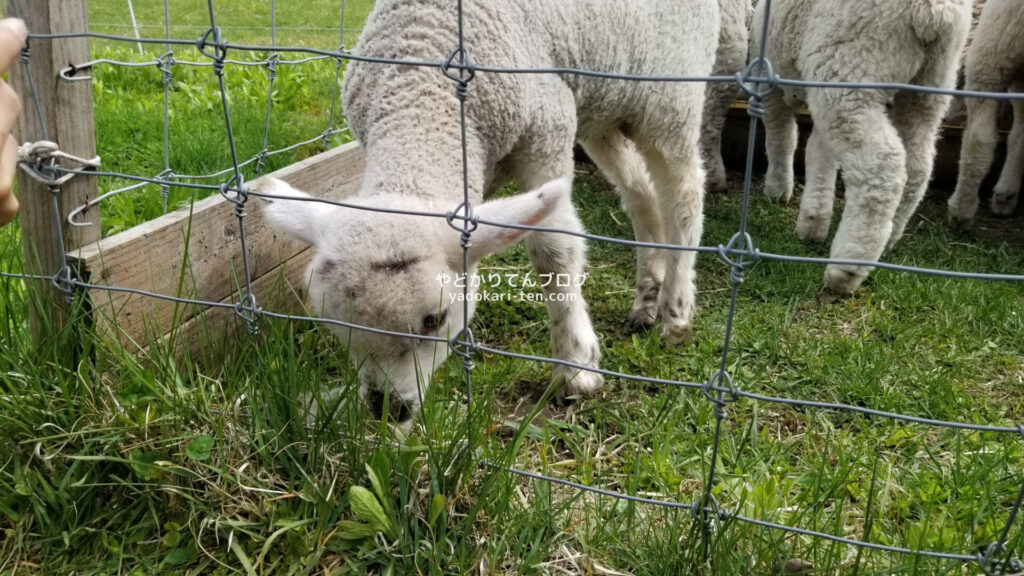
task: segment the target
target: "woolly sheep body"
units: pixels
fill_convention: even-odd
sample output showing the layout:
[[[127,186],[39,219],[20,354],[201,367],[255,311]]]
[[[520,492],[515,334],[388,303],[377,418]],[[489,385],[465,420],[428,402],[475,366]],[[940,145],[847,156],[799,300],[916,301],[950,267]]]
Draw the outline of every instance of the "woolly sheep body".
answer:
[[[788,201],[793,190],[793,162],[797,133],[794,117],[798,102],[806,102],[816,125],[807,146],[806,179],[796,231],[800,237],[824,242],[832,219],[836,175],[841,168],[846,186],[846,205],[830,251],[832,259],[875,261],[902,236],[906,225],[925,192],[932,172],[938,128],[950,98],[907,91],[781,87],[765,99],[765,121],[769,166],[764,189],[768,196]],[[954,87],[958,59],[965,43],[971,16],[971,0],[861,0],[775,0],[772,4],[766,53],[780,77],[814,81],[891,82],[950,88]],[[854,292],[868,275],[870,267],[833,264],[826,268],[825,284],[842,295]],[[759,31],[766,7],[762,1],[756,10],[752,29]],[[752,34],[752,54],[759,50],[760,34]]]
[[[699,245],[702,223],[703,179],[698,141],[705,86],[698,83],[653,83],[547,74],[497,74],[478,71],[469,86],[466,104],[466,182],[475,215],[482,220],[583,230],[569,199],[574,142],[579,141],[620,191],[639,240],[687,245]],[[323,316],[396,331],[455,337],[467,320],[454,288],[437,286],[434,276],[462,274],[463,253],[458,234],[443,220],[318,207],[307,202],[272,202],[267,211],[271,223],[317,246],[310,272],[310,299]],[[465,3],[465,45],[474,64],[516,68],[566,67],[644,75],[704,76],[710,74],[717,45],[719,16],[717,0],[629,0],[524,0]],[[369,206],[446,212],[463,201],[463,172],[460,109],[453,82],[435,68],[351,61],[346,72],[343,100],[350,127],[365,147],[365,181],[353,201]],[[361,56],[438,62],[446,60],[457,45],[456,7],[449,0],[379,0],[354,51]],[[430,375],[449,352],[445,343],[409,343],[398,337],[340,331],[360,369],[363,396],[374,389],[391,392],[391,403],[416,411]],[[638,250],[638,289],[630,320],[644,327],[660,321],[664,337],[675,343],[689,338],[695,306],[694,252]],[[482,257],[524,238],[537,274],[581,275],[585,265],[584,240],[571,235],[502,228],[481,224],[472,234],[468,258],[471,275]],[[558,286],[544,287],[551,328],[551,355],[558,360],[596,369],[601,351],[578,285]],[[603,380],[598,373],[556,364],[552,377],[569,394],[592,394]],[[512,178],[530,192],[484,203],[485,196]],[[280,182],[265,184],[280,194],[301,195]]]
[[[733,103],[742,93],[735,83],[714,82],[708,84],[704,112],[701,141],[703,150],[703,156],[708,174],[708,189],[718,191],[725,190],[727,185],[726,172],[721,152],[722,140],[722,132],[728,111]],[[714,76],[732,75],[746,69],[749,43],[749,29],[753,8],[753,0],[719,0],[721,19],[719,41],[713,73]]]
[[[973,41],[967,53],[965,89],[986,92],[1024,92],[1024,4],[1017,0],[989,0],[985,6]],[[998,139],[997,126],[999,102],[994,100],[970,98],[966,101],[967,123],[963,138],[957,187],[948,202],[950,224],[963,228],[970,228],[977,209],[980,186],[992,164]],[[1024,170],[1024,100],[1013,100],[1014,122],[1008,140],[1007,157],[998,181],[994,188],[990,206],[992,213],[999,215],[1011,215],[1017,206]]]

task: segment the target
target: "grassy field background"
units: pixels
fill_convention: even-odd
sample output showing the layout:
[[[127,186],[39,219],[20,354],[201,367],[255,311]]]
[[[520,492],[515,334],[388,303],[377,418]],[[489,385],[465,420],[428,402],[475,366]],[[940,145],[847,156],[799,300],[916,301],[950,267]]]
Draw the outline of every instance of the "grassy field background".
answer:
[[[172,362],[168,349],[154,349],[141,359],[91,337],[86,328],[60,335],[81,340],[105,370],[60,368],[51,346],[33,347],[26,333],[26,301],[34,296],[19,282],[4,279],[0,295],[0,435],[9,447],[0,462],[0,574],[74,573],[79,574],[774,574],[787,565],[813,574],[977,574],[977,565],[874,552],[729,521],[703,536],[688,513],[624,502],[477,466],[462,447],[470,428],[486,461],[652,498],[688,503],[699,501],[707,473],[715,417],[701,393],[611,379],[596,397],[565,408],[548,401],[549,367],[487,355],[476,362],[473,409],[464,406],[462,370],[454,361],[437,374],[413,434],[399,438],[350,401],[305,427],[303,393],[357,386],[342,348],[323,328],[264,320],[259,341],[242,337],[226,362],[215,368]],[[821,290],[821,267],[764,261],[750,271],[741,290],[729,368],[738,387],[762,394],[841,403],[940,419],[1016,427],[1024,408],[1024,289],[1016,284],[955,280],[876,270],[858,296],[840,300]],[[832,411],[797,408],[745,400],[728,406],[714,496],[723,508],[761,519],[894,546],[974,554],[998,537],[1024,477],[1024,445],[1018,436],[939,429]],[[677,349],[662,344],[656,334],[631,334],[624,323],[632,298],[634,252],[624,247],[589,243],[590,275],[584,288],[602,343],[606,370],[701,382],[717,370],[728,307],[728,268],[712,256],[699,258],[699,312],[693,344]],[[163,170],[163,86],[158,69],[96,69],[97,148],[110,171],[152,176]],[[889,260],[913,266],[1024,274],[1024,235],[1019,217],[1000,221],[982,215],[974,233],[954,234],[944,224],[945,191],[933,190]],[[216,81],[209,69],[175,67],[171,106],[170,163],[177,173],[204,174],[230,166]],[[336,62],[329,60],[279,69],[269,141],[272,150],[314,137],[327,128]],[[482,303],[473,326],[477,338],[496,348],[535,355],[549,354],[545,311],[539,302]],[[340,1],[277,2],[278,44],[337,48]],[[245,159],[262,148],[266,69],[229,67],[227,77],[239,153]],[[588,232],[630,238],[632,229],[611,188],[591,166],[580,164],[574,194]],[[750,214],[751,232],[760,250],[823,257],[828,249],[795,240],[796,206],[769,202],[755,192]],[[269,43],[270,1],[215,1],[218,20],[230,42]],[[103,204],[104,234],[114,233],[161,214],[159,189],[148,187]],[[738,226],[740,198],[735,180],[732,193],[708,196],[704,244],[726,243]],[[171,1],[172,36],[197,38],[208,26],[205,1]],[[125,1],[94,0],[89,4],[93,31],[131,35]],[[163,35],[163,2],[134,1],[143,35]],[[0,230],[0,268],[21,270],[18,228]],[[96,57],[147,60],[160,55],[159,46],[140,56],[134,44],[95,43]],[[528,260],[521,246],[485,262],[485,270],[528,272]],[[346,2],[346,44],[351,46],[372,1]],[[318,143],[272,159],[270,170],[320,151]],[[170,207],[188,206],[192,193],[176,188]],[[1024,536],[1018,521],[1009,548],[1022,555]],[[126,183],[103,179],[103,191]],[[176,58],[198,59],[184,49]]]

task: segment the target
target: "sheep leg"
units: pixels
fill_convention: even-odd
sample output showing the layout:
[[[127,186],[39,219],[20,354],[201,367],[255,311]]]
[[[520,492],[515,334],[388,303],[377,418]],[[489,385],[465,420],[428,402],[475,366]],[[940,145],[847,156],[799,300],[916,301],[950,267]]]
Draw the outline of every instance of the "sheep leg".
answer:
[[[765,97],[763,122],[766,130],[766,151],[769,165],[765,179],[764,194],[770,198],[788,202],[792,195],[794,183],[793,161],[797,145],[798,130],[793,107],[786,103],[782,95],[777,92]]]
[[[996,186],[991,201],[991,211],[997,215],[1011,215],[1016,208],[1022,180],[1024,176],[1024,101],[1020,100],[1012,100],[1014,123],[1008,138],[1007,158]],[[1011,87],[1011,92],[1024,92],[1024,82]]]
[[[664,243],[664,236],[655,193],[644,159],[633,142],[629,140],[617,129],[600,137],[589,139],[581,143],[587,154],[617,188],[625,211],[630,215],[636,240],[641,242]],[[654,325],[657,318],[657,306],[658,296],[665,274],[665,255],[663,250],[639,247],[637,251],[637,292],[628,318],[631,326],[637,329],[647,329]]]
[[[714,82],[707,85],[701,132],[702,154],[708,174],[708,189],[714,191],[725,191],[727,184],[726,173],[721,151],[722,132],[730,106],[739,94],[736,84],[731,82]],[[721,31],[712,74],[718,76],[727,76],[742,71],[746,65],[748,38],[747,20],[751,5],[750,0],[722,0],[720,4],[721,24]]]
[[[722,144],[722,132],[730,105],[736,94],[735,86],[728,83],[709,83],[702,126],[702,153],[708,172],[708,185],[709,189],[717,192],[727,190],[727,177],[721,150]]]
[[[582,292],[586,262],[584,238],[558,233],[534,232],[526,236],[525,243],[529,255],[543,291],[549,317],[551,350],[553,358],[595,368],[599,365],[600,351],[598,338],[593,328]],[[558,388],[560,396],[592,395],[604,381],[601,374],[562,365],[554,365],[551,382]],[[566,208],[555,213],[544,222],[544,226],[578,232],[585,231],[571,202]],[[565,152],[569,167],[562,171],[547,172],[542,170],[520,179],[525,189],[533,189],[556,177],[572,172],[571,148]]]
[[[690,154],[675,154],[670,159],[657,149],[645,149],[644,153],[656,189],[665,232],[665,241],[669,244],[694,247],[699,245],[703,226],[703,172],[700,166],[698,145],[695,141]],[[695,276],[696,252],[688,250],[672,250],[668,253],[665,279],[658,298],[658,312],[662,325],[662,337],[674,346],[691,340],[696,297]]]
[[[815,242],[824,242],[828,234],[833,213],[838,166],[822,130],[812,130],[807,146],[805,158],[806,169],[804,190],[801,199],[800,211],[796,227],[798,238],[811,240]]]
[[[958,181],[954,193],[948,201],[948,218],[950,225],[962,229],[968,229],[972,226],[979,200],[978,195],[981,184],[993,162],[998,139],[997,124],[998,102],[993,100],[967,98],[968,123],[964,132],[960,160]]]
[[[845,207],[831,249],[831,259],[877,261],[891,233],[894,216],[907,179],[904,149],[898,133],[888,118],[881,95],[869,92],[814,90],[808,92],[808,101],[817,130],[823,130],[837,161],[842,168],[846,191]],[[829,264],[825,270],[825,285],[832,290],[843,295],[852,294],[868,275],[871,267],[840,264]]]
[[[892,114],[893,122],[902,140],[906,156],[906,166],[907,182],[895,215],[891,234],[886,245],[886,251],[891,250],[903,235],[907,224],[927,191],[933,170],[939,126],[950,101],[949,97],[909,92],[898,92],[895,98]]]

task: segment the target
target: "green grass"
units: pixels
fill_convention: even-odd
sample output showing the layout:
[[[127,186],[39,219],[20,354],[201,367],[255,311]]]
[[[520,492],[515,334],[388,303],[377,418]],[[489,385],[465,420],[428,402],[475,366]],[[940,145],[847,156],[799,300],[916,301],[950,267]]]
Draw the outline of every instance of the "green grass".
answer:
[[[685,503],[697,502],[706,485],[715,417],[700,392],[611,379],[596,397],[567,408],[548,402],[549,367],[486,354],[477,359],[473,379],[475,404],[467,414],[461,365],[453,361],[436,375],[418,424],[406,437],[367,417],[356,403],[322,403],[316,424],[306,428],[303,394],[340,387],[352,398],[357,384],[341,345],[321,327],[263,319],[259,337],[240,336],[217,367],[170,361],[173,341],[137,357],[94,337],[79,325],[35,346],[27,335],[26,310],[33,293],[18,282],[4,279],[0,295],[0,434],[9,447],[0,462],[0,573],[495,574],[768,574],[789,558],[814,563],[814,574],[977,574],[976,566],[857,549],[730,521],[716,526],[707,538],[695,527],[690,513],[628,503],[475,466],[477,458],[609,489]],[[932,418],[1016,426],[1024,408],[1024,290],[1018,284],[953,280],[877,270],[855,298],[837,299],[820,290],[822,267],[762,261],[749,271],[741,289],[729,367],[738,388],[762,394],[842,403]],[[728,406],[713,493],[723,508],[757,518],[883,544],[973,554],[997,537],[1024,478],[1024,452],[1019,436],[937,429],[851,414],[742,400]],[[701,382],[717,371],[729,301],[728,268],[711,255],[699,258],[699,310],[694,343],[677,349],[663,345],[655,334],[631,334],[623,322],[630,307],[634,253],[625,247],[589,243],[590,275],[584,287],[609,370]],[[108,170],[149,176],[162,171],[163,87],[157,70],[96,69],[98,149]],[[933,191],[890,260],[925,267],[1022,274],[1024,262],[1019,220],[983,219],[972,235],[954,235],[944,224],[943,191]],[[210,70],[175,68],[170,146],[175,172],[199,174],[228,167],[218,92]],[[335,63],[319,62],[280,70],[269,147],[273,149],[317,135],[326,127]],[[473,328],[478,339],[497,349],[547,356],[546,313],[538,302],[481,303]],[[230,67],[227,76],[238,149],[245,158],[261,149],[267,71]],[[592,233],[629,238],[632,230],[609,185],[589,166],[580,165],[574,194],[584,222]],[[823,256],[827,249],[794,239],[795,207],[770,203],[754,191],[750,231],[762,251]],[[104,232],[110,235],[161,213],[159,189],[148,187],[103,204]],[[218,15],[230,39],[263,42],[266,2],[219,2]],[[739,195],[735,192],[708,197],[705,244],[726,243],[738,225]],[[318,27],[337,13],[337,2],[298,8],[279,1],[280,25]],[[0,265],[5,272],[22,269],[17,227],[0,229]],[[122,25],[128,17],[119,0],[93,0],[91,21]],[[278,42],[333,47],[329,31],[282,31]],[[81,340],[93,362],[60,367],[60,345],[68,339]],[[174,23],[203,27],[204,2],[175,3]],[[522,247],[487,260],[486,268],[530,269]],[[163,3],[135,1],[141,23],[161,23]],[[320,150],[316,145],[274,159],[271,169]],[[101,54],[134,59],[133,46],[97,47]],[[349,1],[352,26],[357,27],[368,3]],[[1024,530],[1012,530],[1010,550],[1024,551]],[[187,204],[192,194],[174,191],[170,206]],[[465,451],[466,429],[474,431],[475,451]],[[101,180],[105,191],[125,184]]]

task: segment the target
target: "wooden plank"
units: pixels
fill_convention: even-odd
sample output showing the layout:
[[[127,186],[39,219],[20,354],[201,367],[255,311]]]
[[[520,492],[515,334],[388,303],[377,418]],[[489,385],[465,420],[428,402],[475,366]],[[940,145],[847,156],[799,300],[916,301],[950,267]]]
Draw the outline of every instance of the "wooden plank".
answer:
[[[227,302],[236,297],[243,280],[238,220],[232,203],[217,195],[195,203],[191,210],[179,210],[77,250],[69,254],[94,285],[140,289],[159,294],[213,302]],[[204,308],[126,293],[95,289],[90,292],[98,332],[118,338],[123,345],[143,348],[154,339],[189,321]],[[357,143],[351,143],[278,170],[273,175],[314,196],[334,200],[341,200],[353,194],[361,183],[364,165],[363,152]],[[246,207],[245,225],[251,275],[254,280],[266,275],[274,276],[281,264],[289,262],[308,249],[306,245],[278,234],[267,225],[262,215],[262,201],[251,197]],[[295,285],[301,284],[292,271],[303,268],[297,260],[287,268]]]
[[[245,323],[233,310],[219,307],[207,307],[190,319],[174,327],[158,339],[148,338],[149,347],[156,345],[165,346],[175,358],[187,356],[201,366],[214,366],[235,349],[230,343],[245,335],[247,328]],[[259,306],[278,313],[304,314],[304,301],[306,279],[305,275],[308,264],[312,257],[312,249],[307,249],[252,282],[253,290]],[[238,301],[238,294],[233,294],[219,302],[233,304]]]
[[[95,154],[92,82],[71,82],[60,78],[59,71],[72,63],[81,63],[90,60],[90,47],[88,38],[65,38],[50,40],[32,40],[28,64],[16,62],[9,74],[10,85],[23,97],[23,111],[14,128],[15,137],[21,142],[54,141],[63,152],[89,159]],[[52,276],[60,270],[64,252],[95,241],[100,237],[99,214],[95,211],[89,214],[95,225],[82,228],[71,228],[65,220],[69,212],[97,194],[96,178],[76,176],[59,188],[55,211],[53,194],[47,185],[30,178],[19,169],[18,184],[25,267],[28,274]],[[87,0],[4,0],[4,14],[17,15],[24,19],[30,32],[54,34],[87,31]],[[60,328],[66,321],[64,296],[47,281],[32,285],[40,294],[39,302],[45,309],[30,306],[30,319],[33,336],[38,340]],[[28,74],[34,79],[35,99]]]

